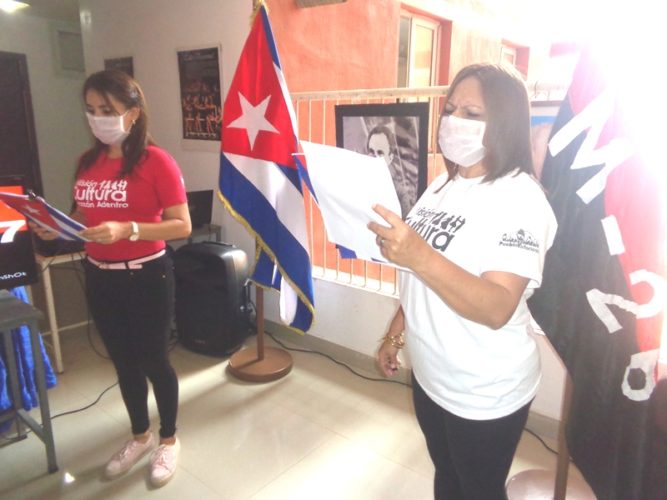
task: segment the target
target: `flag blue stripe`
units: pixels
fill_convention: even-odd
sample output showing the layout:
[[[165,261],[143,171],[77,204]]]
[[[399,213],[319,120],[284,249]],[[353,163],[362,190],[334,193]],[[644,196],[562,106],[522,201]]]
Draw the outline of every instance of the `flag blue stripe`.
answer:
[[[51,216],[58,224],[62,232],[68,236],[63,239],[70,239],[76,241],[86,241],[78,235],[78,232],[86,228],[85,226],[72,219],[46,203],[46,209]]]
[[[298,301],[297,306],[297,310],[293,321],[291,326],[299,330],[306,331],[311,327],[312,323],[312,313],[304,303],[303,301]]]
[[[288,167],[275,163],[280,169],[283,174],[296,188],[302,194],[301,183],[301,179],[298,171],[293,168]]]
[[[264,26],[264,30],[273,62],[276,66],[282,70],[272,31],[266,10],[264,7],[260,8],[260,12],[262,16],[262,21]]]
[[[355,259],[357,258],[356,254],[353,250],[349,249],[346,247],[337,244],[336,247],[338,250],[341,257],[341,258],[348,259]]]
[[[243,176],[226,157],[223,152],[221,156],[220,179],[220,190],[223,196],[228,200],[239,215],[244,218],[251,227],[270,249],[274,252],[280,266],[294,284],[308,298],[312,297],[312,280],[310,266],[303,263],[310,261],[308,252],[292,234],[279,219],[275,209],[254,185]]]
[[[310,179],[307,169],[299,158],[300,157],[295,157],[295,162],[297,166],[298,172],[301,179],[306,185],[309,191],[315,199],[315,201],[319,203],[315,192]]]

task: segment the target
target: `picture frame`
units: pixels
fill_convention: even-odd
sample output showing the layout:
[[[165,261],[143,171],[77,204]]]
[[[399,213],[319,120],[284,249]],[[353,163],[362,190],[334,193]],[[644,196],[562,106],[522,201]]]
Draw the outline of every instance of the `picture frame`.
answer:
[[[385,157],[401,206],[401,216],[405,219],[409,212],[426,188],[427,182],[428,131],[429,123],[429,104],[425,102],[412,102],[408,103],[364,104],[348,104],[335,106],[336,130],[336,146],[363,154]]]
[[[58,21],[54,20],[49,22],[49,27],[53,58],[54,71],[57,76],[71,78],[80,79],[85,73],[85,64],[81,31],[79,23],[64,21]]]
[[[133,56],[128,56],[126,57],[121,57],[104,59],[104,66],[105,70],[116,69],[124,72],[131,77],[134,78],[134,73]]]
[[[220,62],[220,47],[216,45],[182,50],[177,50],[177,55],[180,90],[179,95],[181,112],[182,142],[185,149],[203,149],[215,151],[219,150],[222,114]]]

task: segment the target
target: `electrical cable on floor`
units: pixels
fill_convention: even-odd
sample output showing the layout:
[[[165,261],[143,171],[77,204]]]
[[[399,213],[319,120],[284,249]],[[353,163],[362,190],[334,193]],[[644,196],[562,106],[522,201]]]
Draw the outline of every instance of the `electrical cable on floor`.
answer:
[[[348,365],[340,361],[325,353],[319,351],[289,347],[280,341],[272,334],[265,331],[265,334],[280,346],[289,351],[299,352],[318,355],[328,359],[334,363],[343,367],[355,375],[366,380],[377,382],[381,382],[397,384],[402,386],[411,387],[411,385],[401,381],[389,379],[368,377],[356,371]],[[248,299],[248,302],[256,319],[256,306],[252,300]],[[252,331],[256,331],[256,323],[248,319],[248,328]],[[249,289],[248,291],[248,297],[250,296]],[[246,283],[250,284],[251,282]]]
[[[337,364],[345,368],[355,375],[366,380],[378,382],[392,383],[402,385],[407,387],[411,387],[411,385],[397,380],[376,378],[366,376],[356,371],[346,364],[337,360],[331,356],[325,353],[313,350],[302,349],[298,348],[288,347],[277,339],[276,339],[274,335],[268,332],[264,333],[286,350],[305,353],[314,354],[324,357]]]
[[[51,416],[51,420],[59,417],[76,413],[86,410],[90,408],[99,402],[106,392],[110,391],[114,387],[118,385],[118,382],[116,382],[111,385],[102,391],[96,399],[96,400],[86,406],[78,409],[62,412],[58,414]]]
[[[530,434],[534,437],[550,452],[556,455],[560,453],[552,448],[535,432],[526,427],[525,426],[524,431]],[[570,458],[569,461],[572,462],[572,458]]]
[[[55,415],[50,416],[50,421],[60,417],[84,411],[90,408],[99,402],[104,395],[105,394],[114,387],[118,385],[118,382],[115,382],[100,393],[96,400],[89,404],[83,407],[73,410],[66,411]],[[13,442],[20,438],[18,434],[15,436],[8,437],[4,435],[1,436],[4,441]],[[29,434],[34,431],[27,427],[21,437],[27,436]]]

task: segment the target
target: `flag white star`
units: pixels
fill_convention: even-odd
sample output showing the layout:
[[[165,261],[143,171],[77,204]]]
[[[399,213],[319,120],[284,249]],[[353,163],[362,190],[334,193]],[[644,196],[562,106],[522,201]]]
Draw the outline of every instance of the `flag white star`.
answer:
[[[271,96],[267,96],[263,101],[256,106],[254,106],[246,99],[244,95],[239,92],[238,94],[242,110],[242,115],[229,124],[227,128],[233,128],[246,129],[250,145],[251,151],[259,131],[266,131],[276,133],[279,131],[265,118],[266,112]]]
[[[26,205],[25,208],[26,211],[32,214],[34,214],[38,215],[41,213],[39,209],[34,208],[28,205]]]

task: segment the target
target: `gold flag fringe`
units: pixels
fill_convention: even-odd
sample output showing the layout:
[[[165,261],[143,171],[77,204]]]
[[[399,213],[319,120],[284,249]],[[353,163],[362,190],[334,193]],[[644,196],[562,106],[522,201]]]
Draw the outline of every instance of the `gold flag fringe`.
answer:
[[[314,306],[301,290],[288,276],[284,270],[278,263],[275,255],[263,240],[259,234],[255,232],[249,223],[232,207],[230,203],[218,189],[217,193],[218,197],[226,209],[238,222],[242,224],[251,235],[255,237],[256,247],[255,262],[253,269],[256,265],[259,258],[259,254],[258,249],[261,249],[269,255],[281,273],[282,279],[286,280],[297,293],[298,297],[306,306],[312,314],[312,318],[311,329],[315,322],[315,315]],[[293,331],[304,336],[305,332],[288,325],[284,325]],[[273,288],[255,282],[255,285],[265,290],[273,290]]]

